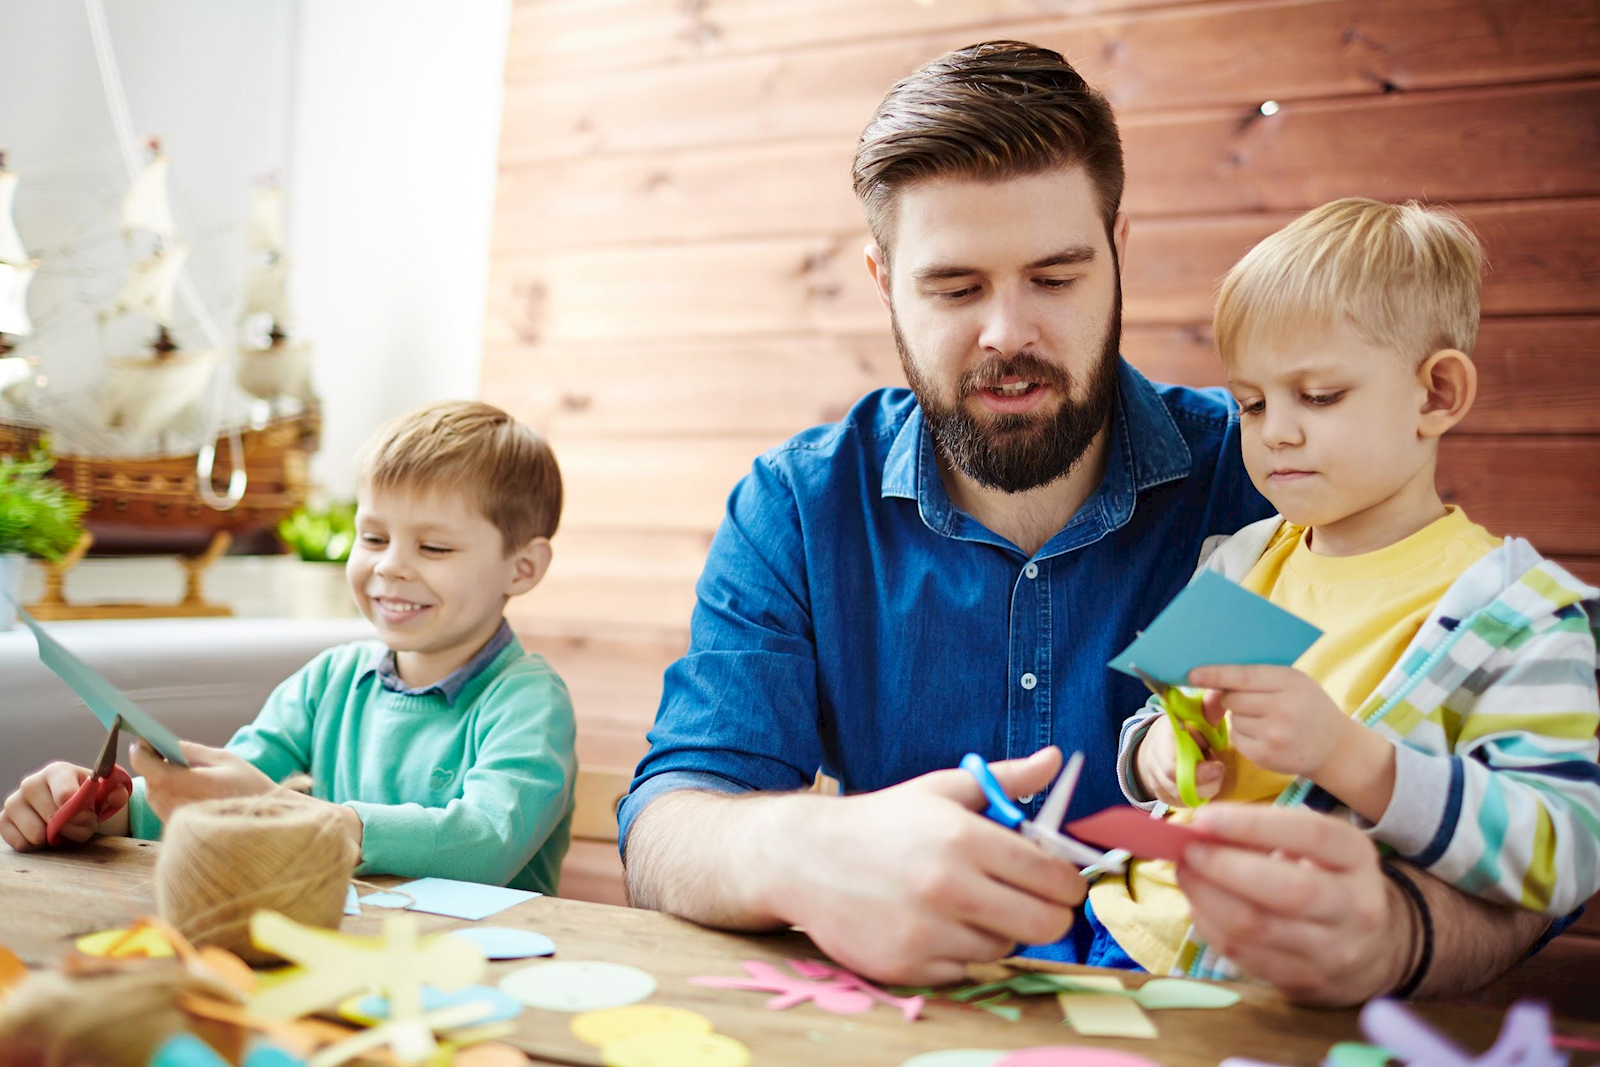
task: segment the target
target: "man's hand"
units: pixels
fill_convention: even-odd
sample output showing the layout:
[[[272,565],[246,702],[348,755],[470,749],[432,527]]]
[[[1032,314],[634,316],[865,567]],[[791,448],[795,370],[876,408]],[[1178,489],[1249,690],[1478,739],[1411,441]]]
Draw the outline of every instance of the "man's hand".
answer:
[[[1170,717],[1164,714],[1157,717],[1146,730],[1135,754],[1135,773],[1145,792],[1171,807],[1182,807],[1184,803],[1180,796],[1176,776],[1176,741]],[[1223,784],[1225,769],[1220,760],[1206,759],[1196,765],[1195,778],[1196,792],[1202,799],[1211,799],[1217,795]],[[1195,737],[1203,752],[1206,747],[1204,741]]]
[[[133,771],[146,779],[146,797],[153,812],[165,822],[177,808],[200,800],[268,794],[281,788],[270,777],[242,758],[228,751],[185,741],[180,747],[191,767],[183,768],[167,762],[142,743],[133,744],[130,760]]]
[[[24,778],[18,789],[7,798],[0,814],[0,838],[18,852],[46,846],[48,821],[74,794],[91,773],[90,769],[57,761]],[[61,830],[61,837],[74,842],[84,842],[102,829],[92,808],[86,808],[64,824]],[[128,790],[119,787],[107,799],[112,803],[127,804]],[[108,826],[115,821],[126,820],[121,812],[106,821]]]
[[[794,858],[787,883],[773,887],[772,912],[801,927],[833,959],[869,977],[889,983],[939,983],[961,979],[969,962],[995,960],[1011,953],[1017,943],[1047,943],[1060,939],[1072,924],[1073,908],[1083,900],[1087,886],[1072,864],[1051,857],[1018,834],[974,813],[987,804],[976,781],[965,771],[944,769],[874,793],[793,807],[801,815],[780,846]],[[1026,759],[993,763],[991,769],[1010,797],[1046,790],[1062,764],[1059,750],[1050,747]]]
[[[1257,978],[1269,982],[1296,1002],[1327,1006],[1353,1005],[1389,992],[1403,982],[1414,963],[1417,949],[1409,906],[1379,868],[1376,848],[1362,832],[1345,822],[1307,809],[1218,803],[1198,811],[1194,825],[1238,845],[1190,845],[1178,867],[1178,881],[1190,901],[1194,926],[1209,945]]]
[[[1216,724],[1230,711],[1230,746],[1259,767],[1272,772],[1316,779],[1332,756],[1360,725],[1343,712],[1312,677],[1294,668],[1266,665],[1214,666],[1198,668],[1190,673],[1190,684],[1207,688],[1203,706],[1207,719]]]

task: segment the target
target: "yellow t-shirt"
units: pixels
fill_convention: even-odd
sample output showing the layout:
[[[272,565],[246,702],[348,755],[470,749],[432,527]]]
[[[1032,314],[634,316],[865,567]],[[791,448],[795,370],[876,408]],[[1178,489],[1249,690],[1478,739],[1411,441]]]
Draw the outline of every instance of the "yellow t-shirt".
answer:
[[[1314,554],[1307,543],[1307,528],[1284,524],[1240,584],[1322,629],[1324,634],[1295,664],[1314,679],[1348,715],[1357,712],[1399,660],[1446,591],[1471,566],[1501,543],[1453,506],[1445,516],[1392,546],[1357,556],[1333,557]],[[1095,912],[1128,954],[1151,973],[1170,972],[1190,923],[1188,904],[1177,887],[1173,865],[1163,861],[1140,861],[1131,865],[1126,879],[1106,875],[1091,888],[1090,899]],[[1238,801],[1271,801],[1293,780],[1290,776],[1268,772],[1230,750],[1218,754],[1226,769],[1221,798]],[[1177,810],[1172,817],[1185,819],[1189,813]]]

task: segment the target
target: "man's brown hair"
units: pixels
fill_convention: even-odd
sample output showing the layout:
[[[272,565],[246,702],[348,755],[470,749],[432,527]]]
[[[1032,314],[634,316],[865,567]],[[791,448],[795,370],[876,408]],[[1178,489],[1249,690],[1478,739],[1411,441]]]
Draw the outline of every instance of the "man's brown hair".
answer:
[[[496,406],[474,401],[445,401],[411,411],[388,422],[367,441],[357,456],[358,482],[363,490],[404,490],[424,493],[440,490],[463,491],[501,532],[508,555],[536,537],[549,537],[557,531],[564,493],[558,463],[546,440]]]
[[[1111,106],[1058,52],[1022,42],[999,39],[945,53],[900,81],[889,91],[860,137],[853,164],[853,183],[875,241],[886,257],[893,230],[895,193],[910,184],[938,176],[998,180],[1041,173],[1069,166],[1083,166],[1098,194],[1100,210],[1110,237],[1124,187],[1123,151]]]

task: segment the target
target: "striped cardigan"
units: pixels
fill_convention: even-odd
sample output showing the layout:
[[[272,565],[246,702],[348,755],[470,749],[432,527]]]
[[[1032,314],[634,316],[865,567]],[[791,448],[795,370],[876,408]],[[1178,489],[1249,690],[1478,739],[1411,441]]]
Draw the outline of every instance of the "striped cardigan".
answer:
[[[1457,579],[1356,717],[1397,746],[1393,799],[1378,824],[1369,824],[1305,778],[1290,783],[1274,803],[1307,806],[1341,815],[1367,831],[1381,846],[1469,894],[1554,915],[1570,913],[1600,888],[1600,765],[1596,764],[1600,701],[1596,694],[1598,591],[1542,557],[1526,541],[1510,538]],[[1283,521],[1275,517],[1207,542],[1200,567],[1240,582],[1259,558]],[[1135,789],[1131,762],[1138,743],[1160,710],[1153,700],[1122,726],[1118,775],[1129,801],[1160,814],[1159,806]],[[1173,973],[1218,980],[1239,978],[1238,968],[1204,944],[1191,927]]]

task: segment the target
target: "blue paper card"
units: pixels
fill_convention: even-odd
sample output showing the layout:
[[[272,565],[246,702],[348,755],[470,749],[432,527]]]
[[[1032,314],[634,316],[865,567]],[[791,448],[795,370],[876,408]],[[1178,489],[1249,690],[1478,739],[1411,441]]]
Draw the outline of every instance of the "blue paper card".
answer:
[[[89,666],[49,636],[36,620],[12,599],[19,618],[35,635],[41,661],[74,691],[108,730],[119,715],[122,720],[122,730],[144,740],[169,762],[182,767],[189,766],[181,750],[178,737],[151,716]]]
[[[525,1004],[496,987],[469,986],[449,993],[430,985],[423,985],[421,989],[421,1006],[424,1013],[461,1004],[485,1003],[493,1007],[490,1014],[471,1023],[473,1027],[507,1021],[516,1017],[524,1010]],[[357,1011],[370,1019],[385,1020],[389,1019],[389,1003],[381,996],[370,995],[360,1000]]]
[[[413,910],[470,920],[478,920],[541,895],[535,892],[447,879],[430,877],[403,884],[388,892],[373,894],[361,898],[361,903],[366,905]],[[410,903],[402,893],[413,899]]]
[[[1214,572],[1205,571],[1189,584],[1109,666],[1123,673],[1133,675],[1132,665],[1169,686],[1186,685],[1189,672],[1196,667],[1214,665],[1291,665],[1322,635],[1320,629]]]

